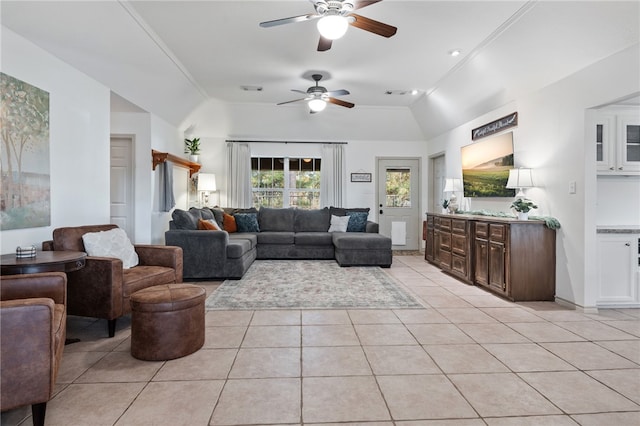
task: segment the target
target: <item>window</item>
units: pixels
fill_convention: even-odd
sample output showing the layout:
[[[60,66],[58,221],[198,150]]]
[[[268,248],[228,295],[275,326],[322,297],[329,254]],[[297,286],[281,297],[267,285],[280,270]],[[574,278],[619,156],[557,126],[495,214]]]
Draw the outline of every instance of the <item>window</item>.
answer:
[[[319,208],[320,202],[320,168],[321,160],[317,158],[297,158],[281,157],[277,158],[267,157],[253,157],[251,161],[252,165],[252,177],[253,205],[257,208],[262,207],[278,207]]]

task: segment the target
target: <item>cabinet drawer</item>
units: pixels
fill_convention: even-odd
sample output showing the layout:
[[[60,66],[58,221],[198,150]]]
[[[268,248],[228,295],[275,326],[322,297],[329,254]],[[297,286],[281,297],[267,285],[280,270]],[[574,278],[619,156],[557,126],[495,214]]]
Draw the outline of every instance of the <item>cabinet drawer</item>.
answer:
[[[451,227],[452,233],[454,233],[464,235],[466,232],[466,227],[467,221],[463,220],[457,220],[453,219],[452,221],[451,219]]]
[[[488,235],[488,230],[489,224],[487,223],[480,222],[476,222],[475,227],[475,236],[476,238],[487,239],[489,234]]]
[[[497,241],[504,242],[506,238],[506,236],[507,230],[506,232],[507,225],[501,224],[489,224],[489,231],[490,239],[493,241]]]
[[[465,257],[467,254],[467,240],[466,236],[462,235],[451,235],[451,251],[456,254]]]
[[[444,231],[450,231],[451,229],[451,224],[452,220],[448,218],[440,218],[440,228]]]
[[[449,252],[440,251],[439,254],[439,262],[442,268],[448,271],[449,270],[451,269],[451,253]]]
[[[451,256],[451,270],[460,274],[466,277],[467,275],[467,262],[466,257],[457,256],[455,254]]]

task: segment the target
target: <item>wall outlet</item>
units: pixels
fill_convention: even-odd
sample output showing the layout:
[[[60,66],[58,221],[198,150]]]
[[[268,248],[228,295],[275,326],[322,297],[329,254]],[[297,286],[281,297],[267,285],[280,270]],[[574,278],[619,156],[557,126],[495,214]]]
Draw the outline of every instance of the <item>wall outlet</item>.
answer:
[[[576,181],[570,181],[569,184],[569,194],[576,194]]]

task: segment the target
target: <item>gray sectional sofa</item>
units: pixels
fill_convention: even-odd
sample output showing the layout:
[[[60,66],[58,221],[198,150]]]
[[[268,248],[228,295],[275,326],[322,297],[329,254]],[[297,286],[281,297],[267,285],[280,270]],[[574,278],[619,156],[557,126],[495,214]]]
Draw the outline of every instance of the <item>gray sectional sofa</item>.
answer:
[[[378,224],[367,220],[368,209],[331,208],[307,210],[288,208],[237,209],[193,208],[187,211],[177,209],[173,211],[169,229],[165,234],[165,244],[183,248],[183,277],[190,280],[241,278],[255,259],[334,259],[342,266],[370,265],[389,267],[392,261],[391,239],[378,233]],[[348,232],[330,232],[332,216],[350,216]],[[224,213],[235,217],[238,228],[237,233],[224,230]],[[206,221],[214,220],[223,230],[198,230],[199,219]]]

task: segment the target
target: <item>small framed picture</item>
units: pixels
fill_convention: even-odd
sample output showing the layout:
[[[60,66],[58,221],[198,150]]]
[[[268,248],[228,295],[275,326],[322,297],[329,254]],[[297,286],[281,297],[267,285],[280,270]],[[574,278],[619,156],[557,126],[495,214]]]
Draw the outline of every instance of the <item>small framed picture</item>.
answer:
[[[372,182],[372,174],[370,173],[351,173],[351,182]]]

